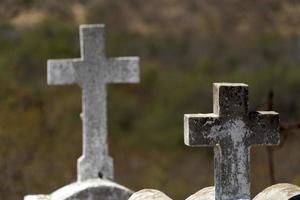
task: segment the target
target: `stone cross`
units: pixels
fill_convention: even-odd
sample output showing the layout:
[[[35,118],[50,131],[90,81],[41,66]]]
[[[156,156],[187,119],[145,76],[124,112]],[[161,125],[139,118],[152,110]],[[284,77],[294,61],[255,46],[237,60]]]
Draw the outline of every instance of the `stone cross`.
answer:
[[[279,115],[273,111],[265,112],[252,112],[248,113],[248,86],[244,84],[216,83],[213,86],[214,109],[214,113],[210,114],[186,114],[184,117],[184,136],[185,144],[191,146],[214,146],[215,168],[215,174],[216,200],[225,200],[250,199],[250,179],[249,175],[250,149],[251,145],[274,145],[279,143]]]
[[[104,25],[81,25],[80,31],[81,58],[73,59],[49,60],[48,65],[47,74],[48,84],[59,85],[70,84],[77,83],[82,89],[82,106],[83,112],[81,116],[83,123],[83,154],[78,160],[78,181],[84,181],[88,179],[98,178],[113,179],[113,167],[112,158],[108,155],[107,136],[107,105],[106,100],[107,96],[106,87],[107,83],[134,83],[139,81],[139,61],[138,57],[106,58],[105,52],[104,35]]]

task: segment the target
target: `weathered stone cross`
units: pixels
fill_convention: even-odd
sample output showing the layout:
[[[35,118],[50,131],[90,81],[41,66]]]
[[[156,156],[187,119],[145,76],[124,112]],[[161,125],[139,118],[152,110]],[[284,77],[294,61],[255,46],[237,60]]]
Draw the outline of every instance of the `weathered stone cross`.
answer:
[[[83,106],[82,120],[83,122],[83,155],[78,160],[78,181],[82,181],[95,178],[113,179],[113,167],[112,158],[108,155],[107,138],[107,112],[106,97],[107,99],[106,86],[109,83],[119,83],[124,82],[131,83],[139,81],[139,61],[138,57],[129,57],[113,58],[107,59],[105,54],[104,33],[104,25],[81,25],[80,30],[81,58],[77,59],[48,60],[48,84],[59,85],[77,83],[83,90],[82,100]]]
[[[215,83],[213,88],[214,106],[214,113],[210,114],[186,114],[184,117],[184,130],[185,144],[192,146],[214,146],[215,161],[215,180],[216,200],[227,200],[250,199],[250,175],[249,177],[250,149],[251,145],[273,145],[279,143],[279,115],[274,112],[252,112],[248,113],[248,86],[243,84]]]

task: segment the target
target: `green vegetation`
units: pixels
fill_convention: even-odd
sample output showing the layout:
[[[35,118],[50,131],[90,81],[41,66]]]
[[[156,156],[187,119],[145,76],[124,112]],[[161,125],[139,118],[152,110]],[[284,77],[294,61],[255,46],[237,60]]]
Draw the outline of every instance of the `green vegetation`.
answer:
[[[212,83],[221,81],[232,82],[243,82],[250,85],[250,109],[265,109],[267,94],[272,89],[275,94],[275,110],[281,113],[282,121],[297,121],[300,117],[300,32],[294,21],[299,15],[299,5],[290,1],[241,2],[229,1],[227,6],[207,1],[154,0],[149,2],[129,0],[120,1],[90,1],[80,4],[85,11],[85,23],[106,23],[107,50],[110,57],[136,55],[141,57],[141,83],[134,85],[109,85],[109,129],[110,151],[115,160],[115,172],[117,181],[135,190],[152,187],[161,189],[176,199],[180,199],[202,188],[213,184],[213,156],[211,148],[188,148],[183,145],[183,113],[212,112]],[[81,154],[81,122],[79,116],[81,109],[81,92],[77,86],[46,86],[46,61],[50,58],[68,58],[79,57],[78,23],[71,4],[61,5],[56,1],[46,1],[44,6],[34,1],[19,1],[20,8],[14,11],[8,9],[4,19],[0,24],[0,146],[0,199],[10,200],[21,199],[23,195],[30,193],[48,193],[76,179],[76,160]],[[275,154],[275,165],[277,181],[299,183],[300,170],[299,143],[300,135],[295,131],[289,138],[283,148]],[[264,148],[257,148],[252,155],[253,193],[260,191],[269,185],[269,181],[266,152]],[[33,25],[21,26],[11,22],[18,16],[28,11],[45,13],[45,17]]]

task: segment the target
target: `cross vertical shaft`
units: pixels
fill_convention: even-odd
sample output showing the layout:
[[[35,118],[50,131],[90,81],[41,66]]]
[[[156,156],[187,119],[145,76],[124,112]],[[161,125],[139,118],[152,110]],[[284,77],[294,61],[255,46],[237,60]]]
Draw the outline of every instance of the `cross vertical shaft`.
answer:
[[[224,148],[218,146],[214,147],[215,179],[215,184],[216,182],[215,189],[216,199],[230,199],[234,196],[240,197],[240,199],[250,199],[250,178],[249,171],[244,169],[249,169],[249,165],[250,159],[249,161],[250,148],[244,145],[236,146],[232,148]],[[236,151],[237,148],[240,151]]]
[[[94,178],[95,174],[99,174],[98,175],[101,179],[102,177],[113,179],[113,167],[112,158],[108,155],[107,134],[107,100],[106,102],[107,96],[106,88],[105,84],[99,84],[99,85],[83,89],[82,99],[83,105],[82,119],[83,125],[83,132],[88,134],[83,134],[83,154],[78,161],[78,180],[82,180]]]

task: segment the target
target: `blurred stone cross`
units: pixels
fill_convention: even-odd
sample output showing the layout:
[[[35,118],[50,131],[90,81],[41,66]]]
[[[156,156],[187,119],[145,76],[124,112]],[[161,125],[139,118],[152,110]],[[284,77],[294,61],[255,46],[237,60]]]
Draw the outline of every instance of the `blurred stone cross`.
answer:
[[[83,154],[78,161],[78,175],[77,182],[72,183],[61,188],[48,195],[29,195],[25,196],[24,200],[80,200],[94,199],[117,200],[128,200],[133,192],[127,188],[112,181],[113,177],[113,167],[112,158],[108,155],[107,134],[107,124],[106,85],[109,83],[117,83],[126,82],[131,83],[139,81],[139,59],[136,57],[106,58],[105,54],[104,39],[104,25],[82,25],[80,28],[81,54],[81,58],[77,59],[48,60],[48,83],[56,85],[70,84],[77,83],[83,90],[82,100],[83,108],[82,118],[83,124]]]
[[[250,149],[251,145],[274,145],[279,143],[279,115],[275,112],[270,111],[258,112],[252,112],[248,113],[248,86],[244,84],[216,83],[213,85],[214,113],[210,114],[186,114],[184,117],[184,136],[185,144],[191,146],[214,146],[216,200],[227,200],[250,199],[250,177],[249,173]]]
[[[82,115],[83,127],[83,155],[78,161],[78,180],[83,181],[89,179],[96,178],[113,179],[113,167],[112,158],[108,155],[107,136],[107,105],[106,101],[107,97],[106,86],[109,83],[134,83],[139,81],[139,61],[138,57],[106,58],[105,52],[104,35],[104,25],[81,25],[80,30],[81,58],[77,59],[48,60],[48,84],[57,85],[71,84],[76,83],[82,88],[82,97],[83,111]]]

